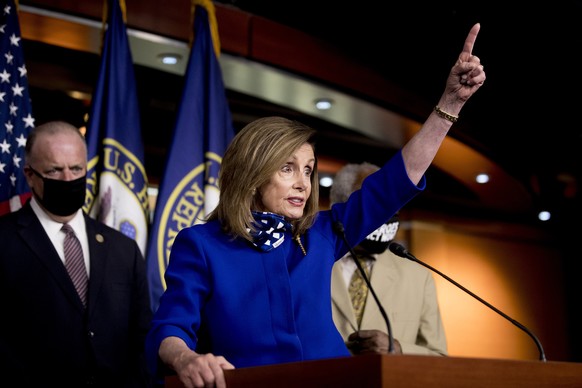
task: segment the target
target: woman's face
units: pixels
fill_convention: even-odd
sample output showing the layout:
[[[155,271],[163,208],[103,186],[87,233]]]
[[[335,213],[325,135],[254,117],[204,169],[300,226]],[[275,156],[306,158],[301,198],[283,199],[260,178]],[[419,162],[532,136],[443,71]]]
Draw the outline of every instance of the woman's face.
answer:
[[[305,143],[295,151],[279,169],[273,175],[268,182],[259,188],[259,194],[262,202],[262,206],[258,211],[267,211],[281,215],[288,219],[299,219],[303,214],[305,204],[311,193],[311,177],[315,163],[314,151],[312,147],[309,143]]]

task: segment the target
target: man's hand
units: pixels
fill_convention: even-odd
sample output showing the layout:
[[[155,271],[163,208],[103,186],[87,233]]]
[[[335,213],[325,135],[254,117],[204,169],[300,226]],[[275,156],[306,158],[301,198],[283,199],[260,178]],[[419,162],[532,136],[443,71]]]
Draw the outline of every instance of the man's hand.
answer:
[[[368,354],[372,353],[381,354],[389,354],[389,338],[387,334],[378,330],[361,330],[351,334],[348,338],[346,344],[348,348],[353,355]],[[394,339],[394,350],[392,354],[402,354],[402,350],[398,340]]]

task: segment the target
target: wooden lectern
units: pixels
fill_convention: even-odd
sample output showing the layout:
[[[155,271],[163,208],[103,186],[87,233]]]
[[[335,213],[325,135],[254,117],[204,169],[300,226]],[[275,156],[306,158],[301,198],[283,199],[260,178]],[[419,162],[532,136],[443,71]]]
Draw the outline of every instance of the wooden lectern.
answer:
[[[383,388],[425,388],[429,387],[456,388],[514,388],[518,387],[553,388],[567,388],[582,387],[582,363],[508,360],[410,355],[365,355],[360,356],[253,367],[224,371],[228,388],[248,387],[259,388],[292,388],[348,387]],[[184,388],[175,375],[165,379],[165,388]]]

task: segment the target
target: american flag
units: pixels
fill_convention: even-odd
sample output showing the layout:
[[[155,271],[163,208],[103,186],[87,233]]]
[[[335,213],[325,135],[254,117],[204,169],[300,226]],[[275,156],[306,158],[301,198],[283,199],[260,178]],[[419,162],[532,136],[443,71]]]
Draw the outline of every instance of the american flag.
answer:
[[[30,131],[34,126],[31,103],[28,92],[27,70],[25,65],[17,10],[13,0],[2,0],[0,14],[0,215],[14,211],[19,209],[31,194],[23,173],[25,144]]]

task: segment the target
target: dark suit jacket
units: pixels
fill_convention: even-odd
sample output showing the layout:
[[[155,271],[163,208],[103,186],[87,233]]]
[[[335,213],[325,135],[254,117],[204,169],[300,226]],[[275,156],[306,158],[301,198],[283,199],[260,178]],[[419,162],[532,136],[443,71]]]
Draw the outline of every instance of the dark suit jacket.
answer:
[[[23,387],[34,386],[80,387],[86,385],[114,387],[147,387],[149,383],[146,378],[143,355],[144,338],[150,326],[151,314],[144,259],[135,241],[115,230],[85,215],[90,254],[91,267],[88,296],[88,306],[85,311],[62,262],[29,203],[22,208],[16,212],[0,217],[0,293],[2,297],[0,321],[0,367],[3,379],[7,376]]]

